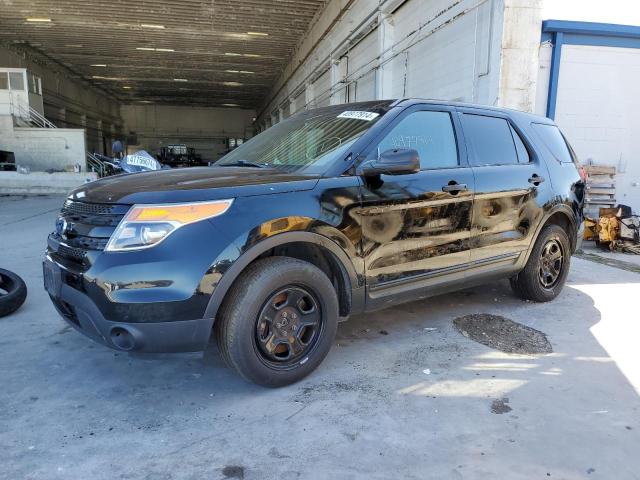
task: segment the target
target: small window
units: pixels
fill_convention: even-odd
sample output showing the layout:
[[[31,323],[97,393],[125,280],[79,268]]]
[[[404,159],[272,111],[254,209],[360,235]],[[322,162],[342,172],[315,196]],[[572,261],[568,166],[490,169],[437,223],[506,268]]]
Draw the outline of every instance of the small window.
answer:
[[[446,112],[430,111],[418,111],[410,114],[399,122],[378,146],[378,154],[390,149],[405,148],[418,150],[422,169],[452,168],[458,166],[458,158],[456,141],[450,114]]]
[[[8,76],[7,72],[0,72],[0,90],[4,90],[8,89]]]
[[[506,119],[473,114],[463,114],[462,121],[466,139],[472,150],[472,155],[470,156],[471,164],[475,166],[515,164],[519,163],[516,148],[509,123]]]
[[[30,77],[30,92],[38,95],[41,95],[41,81],[39,77],[35,75],[32,74]]]
[[[24,80],[23,73],[21,72],[9,72],[10,88],[12,90],[24,90]]]
[[[516,130],[510,125],[512,135],[516,148],[518,160],[519,163],[530,163],[530,158],[529,153],[522,139]]]
[[[553,125],[533,123],[533,128],[556,159],[560,162],[567,163],[573,163],[573,158],[570,152],[566,141],[557,126]]]

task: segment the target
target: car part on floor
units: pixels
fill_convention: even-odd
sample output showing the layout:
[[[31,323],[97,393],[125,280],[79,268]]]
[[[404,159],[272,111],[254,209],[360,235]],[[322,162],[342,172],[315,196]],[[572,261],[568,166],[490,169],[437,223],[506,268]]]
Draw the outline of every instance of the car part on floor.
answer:
[[[4,269],[0,269],[0,317],[2,317],[10,314],[17,310],[23,304],[26,299],[27,293],[27,288],[25,283],[19,276],[12,272]]]

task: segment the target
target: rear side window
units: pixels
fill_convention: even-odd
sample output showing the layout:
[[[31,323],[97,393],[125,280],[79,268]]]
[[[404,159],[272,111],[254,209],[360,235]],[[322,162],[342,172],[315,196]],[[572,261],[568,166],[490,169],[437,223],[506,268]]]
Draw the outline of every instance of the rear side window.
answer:
[[[507,120],[500,118],[486,116],[473,114],[462,114],[462,121],[464,132],[467,142],[470,146],[472,151],[470,158],[470,163],[475,166],[515,164],[519,163],[511,127]]]
[[[450,114],[446,112],[432,111],[418,111],[408,115],[395,126],[378,145],[378,154],[390,149],[414,149],[418,151],[420,157],[421,169],[453,168],[458,166],[458,158],[456,141]]]
[[[559,162],[568,163],[572,163],[573,159],[566,142],[558,127],[554,125],[542,124],[535,123],[532,124],[533,128],[553,155]]]

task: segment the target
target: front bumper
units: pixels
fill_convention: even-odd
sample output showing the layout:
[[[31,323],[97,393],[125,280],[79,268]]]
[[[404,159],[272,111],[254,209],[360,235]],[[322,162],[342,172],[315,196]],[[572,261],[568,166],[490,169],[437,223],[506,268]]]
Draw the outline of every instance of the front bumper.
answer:
[[[47,256],[43,263],[45,286],[57,311],[67,323],[76,330],[97,342],[117,350],[155,353],[192,352],[204,350],[208,343],[214,319],[200,319],[157,322],[123,322],[107,320],[92,299],[85,293],[65,282],[66,273],[64,268]]]

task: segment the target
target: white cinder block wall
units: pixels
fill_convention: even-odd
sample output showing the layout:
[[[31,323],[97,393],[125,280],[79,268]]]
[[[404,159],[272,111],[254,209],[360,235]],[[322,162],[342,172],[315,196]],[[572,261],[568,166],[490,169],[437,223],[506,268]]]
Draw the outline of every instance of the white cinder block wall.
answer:
[[[267,102],[258,113],[258,125],[261,130],[302,109],[341,103],[384,98],[413,97],[434,98],[513,107],[532,111],[535,103],[535,86],[541,18],[540,0],[332,0],[319,15],[270,94]]]

